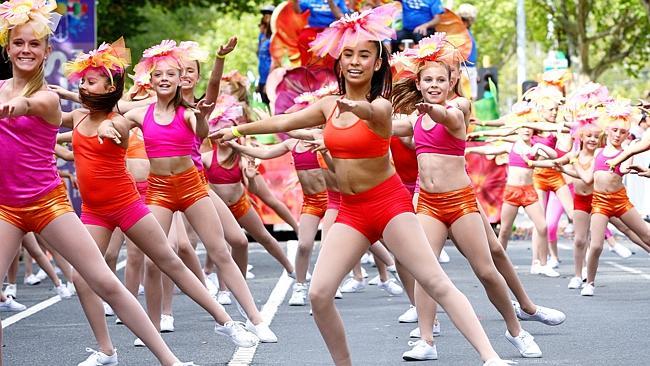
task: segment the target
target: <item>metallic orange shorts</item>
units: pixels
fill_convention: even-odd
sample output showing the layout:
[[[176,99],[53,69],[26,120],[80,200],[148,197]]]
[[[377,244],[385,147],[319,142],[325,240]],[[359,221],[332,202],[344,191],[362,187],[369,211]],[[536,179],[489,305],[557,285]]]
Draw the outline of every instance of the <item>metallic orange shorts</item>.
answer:
[[[606,193],[595,191],[593,192],[592,205],[592,214],[599,213],[608,217],[619,217],[621,216],[634,207],[629,200],[625,188],[623,188],[618,191],[613,193]]]
[[[211,189],[206,175],[205,169],[200,171],[199,172],[199,176],[201,180],[202,183],[207,191],[208,191]]]
[[[538,201],[538,196],[533,185],[517,186],[510,185],[506,185],[504,191],[503,201],[508,204],[517,207],[526,207]]]
[[[420,190],[417,204],[416,213],[429,216],[443,223],[448,227],[461,217],[470,213],[479,212],[474,190],[472,186],[467,187],[452,191],[440,193],[432,193]]]
[[[153,205],[163,207],[173,211],[184,211],[199,200],[208,196],[207,190],[201,181],[200,174],[194,166],[181,173],[168,176],[163,176],[150,174],[148,178],[148,186],[146,200],[146,205]]]
[[[45,195],[27,206],[19,207],[0,205],[0,219],[9,223],[25,232],[32,232],[39,233],[51,222],[58,217],[66,213],[74,212],[69,202],[66,192],[65,183],[62,183]]]
[[[301,214],[308,214],[316,216],[322,218],[324,215],[328,207],[328,195],[327,191],[323,191],[318,193],[309,195],[303,193],[303,202],[301,210]]]
[[[567,184],[566,183],[561,172],[551,168],[536,168],[534,171],[533,178],[534,188],[540,190],[547,192],[555,192],[563,186]]]
[[[247,193],[245,191],[235,204],[233,204],[228,206],[228,207],[233,215],[237,220],[244,216],[251,208],[250,200]]]

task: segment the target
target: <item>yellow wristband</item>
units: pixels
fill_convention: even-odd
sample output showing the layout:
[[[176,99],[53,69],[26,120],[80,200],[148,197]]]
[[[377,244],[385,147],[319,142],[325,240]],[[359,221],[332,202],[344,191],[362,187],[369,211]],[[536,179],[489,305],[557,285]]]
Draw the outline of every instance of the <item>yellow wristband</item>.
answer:
[[[221,59],[225,59],[226,57],[226,55],[220,55],[217,51],[216,56],[216,58]]]
[[[232,132],[233,136],[237,137],[241,137],[244,135],[242,134],[241,134],[235,126],[232,126],[231,129],[231,134]]]

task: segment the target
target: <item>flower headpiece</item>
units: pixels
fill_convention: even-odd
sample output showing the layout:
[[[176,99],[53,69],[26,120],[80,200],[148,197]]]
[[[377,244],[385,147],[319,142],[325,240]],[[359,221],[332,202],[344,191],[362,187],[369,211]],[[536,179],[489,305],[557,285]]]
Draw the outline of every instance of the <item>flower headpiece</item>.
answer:
[[[355,46],[361,42],[368,41],[376,41],[380,42],[387,39],[395,39],[396,35],[395,30],[390,27],[398,10],[396,6],[392,4],[387,4],[379,7],[358,13],[346,14],[340,19],[332,23],[329,27],[319,34],[314,41],[310,43],[311,51],[319,57],[323,57],[329,54],[334,58],[338,58],[344,47]]]
[[[148,82],[151,73],[155,68],[158,62],[165,61],[170,61],[177,64],[180,69],[184,59],[184,51],[178,47],[175,41],[171,40],[164,40],[159,44],[147,49],[143,52],[143,56],[139,63],[135,65],[134,70],[135,74],[133,78],[143,83]]]
[[[588,82],[575,90],[573,94],[568,99],[568,103],[570,106],[577,107],[587,105],[594,105],[607,104],[613,100],[610,95],[607,87],[597,83],[592,82]]]
[[[422,39],[415,48],[408,49],[404,51],[393,54],[391,58],[391,64],[394,82],[405,78],[416,79],[419,68],[428,62],[442,61],[448,64],[454,61],[453,57],[456,53],[456,49],[447,39],[446,33],[442,32],[437,32],[432,35]]]
[[[227,94],[221,94],[217,99],[214,110],[211,114],[209,121],[210,129],[214,129],[222,122],[226,122],[228,121],[233,122],[242,116],[242,110],[241,105],[238,100],[234,96]]]
[[[113,85],[113,75],[123,74],[131,61],[130,50],[125,47],[124,39],[120,38],[112,44],[102,43],[99,48],[88,53],[82,53],[78,55],[76,59],[65,64],[64,71],[70,81],[75,82],[81,79],[89,70],[100,70],[110,78]]]
[[[237,70],[234,70],[222,76],[222,80],[238,84],[246,85],[247,87],[248,83],[248,79],[244,76]]]
[[[209,56],[208,52],[200,47],[198,43],[193,41],[182,41],[178,46],[179,49],[181,49],[184,55],[185,59],[193,61],[197,61],[200,63],[206,62],[208,60]]]
[[[541,108],[553,108],[564,102],[564,97],[560,91],[556,88],[545,85],[541,85],[530,89],[521,97],[529,100],[537,106]]]
[[[553,70],[549,70],[545,71],[542,75],[542,79],[540,84],[544,86],[554,86],[560,90],[564,88],[565,83],[572,77],[568,70],[562,69],[555,69]]]
[[[528,122],[537,122],[543,120],[537,113],[535,109],[533,104],[525,101],[521,101],[514,104],[511,108],[511,113],[505,116],[506,124],[510,125],[514,125],[523,123]]]
[[[52,0],[11,0],[0,3],[0,46],[6,46],[8,43],[8,37],[10,29],[27,23],[31,21],[36,38],[40,39],[54,32],[61,17],[59,13],[54,13],[57,7],[56,1]]]
[[[623,123],[628,128],[639,123],[641,119],[641,113],[639,109],[634,107],[630,104],[630,100],[626,99],[618,99],[600,108],[601,116],[597,121],[601,128],[606,128],[606,127],[616,123]]]

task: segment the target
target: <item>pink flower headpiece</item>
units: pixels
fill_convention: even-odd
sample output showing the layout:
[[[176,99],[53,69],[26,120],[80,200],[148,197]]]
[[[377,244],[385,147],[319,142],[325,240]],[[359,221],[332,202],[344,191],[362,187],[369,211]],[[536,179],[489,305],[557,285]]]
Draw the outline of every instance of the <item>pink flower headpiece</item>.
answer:
[[[58,6],[55,0],[11,0],[0,3],[0,46],[6,46],[8,42],[9,31],[14,27],[25,24],[31,21],[36,38],[40,39],[54,32],[62,15],[54,12]]]
[[[613,124],[622,122],[628,128],[633,125],[638,124],[641,119],[642,115],[641,111],[638,108],[634,107],[630,104],[630,100],[626,99],[617,99],[599,108],[601,112],[601,116],[598,120],[599,125],[604,128]]]
[[[95,70],[99,70],[109,77],[113,85],[113,75],[123,74],[131,61],[130,50],[125,47],[124,39],[120,38],[112,44],[102,43],[99,48],[88,53],[82,53],[73,61],[66,63],[64,67],[64,71],[70,81],[75,82],[81,79],[88,71]]]
[[[331,95],[338,93],[338,83],[330,83],[325,85],[317,90],[313,92],[305,92],[294,98],[294,103],[299,104],[306,104],[308,105],[313,103],[326,96]]]
[[[340,19],[332,23],[329,27],[319,34],[314,41],[310,43],[311,49],[317,56],[322,57],[329,55],[335,58],[339,57],[344,47],[355,46],[361,42],[368,41],[376,41],[380,42],[387,39],[392,39],[396,38],[396,33],[390,26],[393,21],[398,10],[396,6],[392,4],[388,4],[358,13],[346,14]]]
[[[568,104],[576,107],[586,105],[592,105],[607,104],[613,100],[610,95],[607,87],[597,83],[589,82],[576,89],[575,91],[568,99]]]
[[[242,116],[242,107],[238,100],[234,96],[227,94],[222,94],[217,99],[214,110],[211,114],[209,121],[210,129],[213,130],[221,123],[226,122],[233,122]]]
[[[449,64],[454,61],[453,56],[457,53],[456,49],[447,39],[446,33],[442,32],[437,32],[432,35],[422,39],[415,47],[404,51],[393,54],[391,58],[391,64],[394,82],[405,78],[416,79],[418,70],[428,62],[432,62],[441,61]]]
[[[150,47],[143,52],[143,56],[139,63],[135,65],[134,70],[135,74],[134,79],[144,83],[148,83],[150,79],[150,74],[155,68],[158,62],[165,61],[178,65],[179,69],[181,68],[185,57],[183,49],[178,47],[175,41],[171,40],[163,40],[160,44]]]
[[[185,59],[192,61],[197,61],[200,63],[206,62],[209,57],[208,52],[201,48],[197,42],[191,41],[182,41],[178,46],[179,49],[181,49],[184,55]]]

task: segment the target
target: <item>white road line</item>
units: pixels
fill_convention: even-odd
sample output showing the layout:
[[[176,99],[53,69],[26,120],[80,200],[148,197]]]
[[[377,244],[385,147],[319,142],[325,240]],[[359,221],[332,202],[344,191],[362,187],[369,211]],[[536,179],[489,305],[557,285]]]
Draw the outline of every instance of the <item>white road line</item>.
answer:
[[[2,321],[2,330],[12,325],[49,307],[61,301],[60,295],[56,295],[46,300],[36,304],[23,311],[16,314],[7,318]],[[116,270],[118,271],[124,268],[126,264],[126,260],[117,263]]]
[[[640,276],[644,278],[645,279],[650,280],[650,275],[643,272],[639,270],[622,265],[619,264],[614,262],[608,261],[604,262],[614,267],[629,273],[635,274]]]
[[[293,282],[293,278],[289,278],[285,270],[279,279],[271,293],[267,301],[260,312],[264,320],[270,325],[274,317],[283,301]],[[237,348],[227,366],[249,366],[252,362],[259,344],[250,348]],[[293,241],[287,242],[287,255],[293,263],[297,249],[297,242]],[[279,340],[281,343],[283,340]]]
[[[560,243],[557,244],[558,248],[565,250],[572,250],[574,249],[573,246]]]

